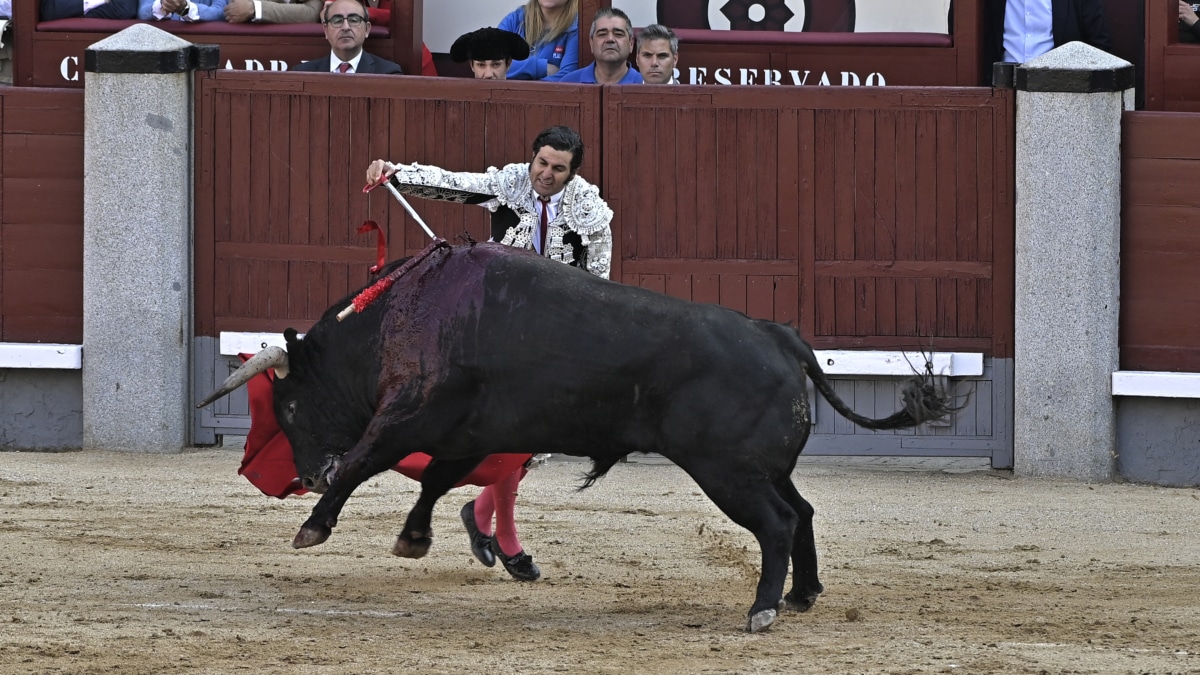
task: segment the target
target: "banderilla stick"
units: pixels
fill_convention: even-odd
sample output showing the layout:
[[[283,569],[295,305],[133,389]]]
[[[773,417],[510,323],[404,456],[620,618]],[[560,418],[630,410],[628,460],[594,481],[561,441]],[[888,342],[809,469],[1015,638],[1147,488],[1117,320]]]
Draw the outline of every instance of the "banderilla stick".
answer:
[[[398,268],[357,294],[350,305],[337,314],[338,321],[342,321],[352,313],[360,312],[372,303],[398,279],[438,249],[450,246],[446,241],[435,237],[433,242],[428,245],[419,253],[411,258]]]
[[[389,288],[400,277],[438,248],[442,247],[446,242],[435,235],[391,181],[389,176],[383,176],[379,183],[365,187],[363,192],[368,192],[381,183],[386,185],[389,191],[421,227],[432,240],[431,244],[420,253],[412,258],[403,265],[379,280],[355,296],[351,304],[337,314],[338,321],[342,321],[351,314],[363,310]]]
[[[436,241],[438,239],[405,198],[392,183],[390,179],[385,179],[385,185],[391,193],[400,203],[410,215],[421,227],[430,238]]]

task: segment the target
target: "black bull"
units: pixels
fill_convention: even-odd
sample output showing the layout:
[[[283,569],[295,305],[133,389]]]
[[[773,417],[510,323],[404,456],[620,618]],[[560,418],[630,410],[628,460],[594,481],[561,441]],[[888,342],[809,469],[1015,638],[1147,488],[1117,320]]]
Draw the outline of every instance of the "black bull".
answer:
[[[583,487],[588,487],[630,452],[660,453],[683,469],[727,516],[753,533],[761,547],[762,571],[746,629],[756,632],[771,625],[780,606],[807,611],[824,589],[818,578],[811,505],[799,494],[790,477],[812,428],[805,376],[839,413],[870,430],[904,428],[945,415],[950,408],[929,382],[915,377],[904,392],[904,409],[884,419],[869,419],[852,412],[833,391],[809,344],[792,328],[713,305],[693,303],[601,279],[568,266],[496,244],[452,246],[435,245],[370,306],[340,322],[335,315],[349,300],[332,307],[301,340],[294,330],[285,331],[287,350],[253,360],[201,405],[209,403],[267,367],[276,367],[274,406],[281,427],[292,445],[297,471],[306,487],[324,493],[292,542],[297,549],[326,541],[346,500],[361,483],[418,450],[434,457],[424,476],[421,493],[392,552],[418,558],[431,546],[431,514],[434,503],[488,454],[544,451],[589,458],[594,462]],[[794,574],[792,589],[783,597],[790,556]]]

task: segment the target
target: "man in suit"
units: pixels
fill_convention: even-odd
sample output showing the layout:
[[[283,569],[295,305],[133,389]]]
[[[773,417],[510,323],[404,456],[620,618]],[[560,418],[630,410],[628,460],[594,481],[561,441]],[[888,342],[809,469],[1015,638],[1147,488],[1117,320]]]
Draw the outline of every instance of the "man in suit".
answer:
[[[335,0],[324,7],[322,19],[325,34],[331,46],[331,54],[323,58],[305,62],[296,67],[295,71],[351,73],[401,74],[399,64],[371,55],[361,48],[371,27],[366,6],[362,0]]]
[[[988,0],[985,5],[985,68],[990,71],[991,63],[1000,61],[1023,63],[1057,47],[1073,41],[1081,41],[1102,50],[1110,50],[1111,46],[1103,12],[1103,0]]]

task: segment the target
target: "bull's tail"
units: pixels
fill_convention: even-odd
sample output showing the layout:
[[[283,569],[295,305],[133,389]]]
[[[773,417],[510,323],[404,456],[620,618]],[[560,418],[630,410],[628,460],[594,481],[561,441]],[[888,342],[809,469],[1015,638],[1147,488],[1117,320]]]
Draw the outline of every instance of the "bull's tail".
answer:
[[[874,419],[863,416],[853,411],[837,394],[822,369],[810,345],[800,337],[802,345],[802,358],[809,376],[816,388],[837,412],[858,426],[874,430],[887,430],[913,427],[925,422],[942,418],[960,408],[951,405],[949,397],[935,386],[932,373],[927,367],[926,372],[915,374],[903,384],[901,394],[904,408],[885,418]]]

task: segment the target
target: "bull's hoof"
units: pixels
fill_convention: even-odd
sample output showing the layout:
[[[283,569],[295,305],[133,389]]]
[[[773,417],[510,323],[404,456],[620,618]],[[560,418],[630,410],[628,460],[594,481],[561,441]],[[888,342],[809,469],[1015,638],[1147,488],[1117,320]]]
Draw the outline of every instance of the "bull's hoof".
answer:
[[[757,633],[768,629],[774,622],[777,616],[777,611],[773,609],[769,609],[761,611],[750,616],[746,628],[746,632],[751,633]]]
[[[801,596],[797,596],[792,593],[790,593],[785,596],[786,607],[791,610],[799,612],[807,612],[813,607],[820,593],[814,593]]]
[[[395,543],[390,552],[398,557],[411,558],[421,558],[427,554],[432,544],[432,537],[426,537],[410,539],[401,534],[397,538]]]
[[[293,548],[298,549],[315,546],[323,543],[328,539],[331,534],[331,528],[320,528],[309,526],[300,528],[301,529],[294,538],[292,544]]]

